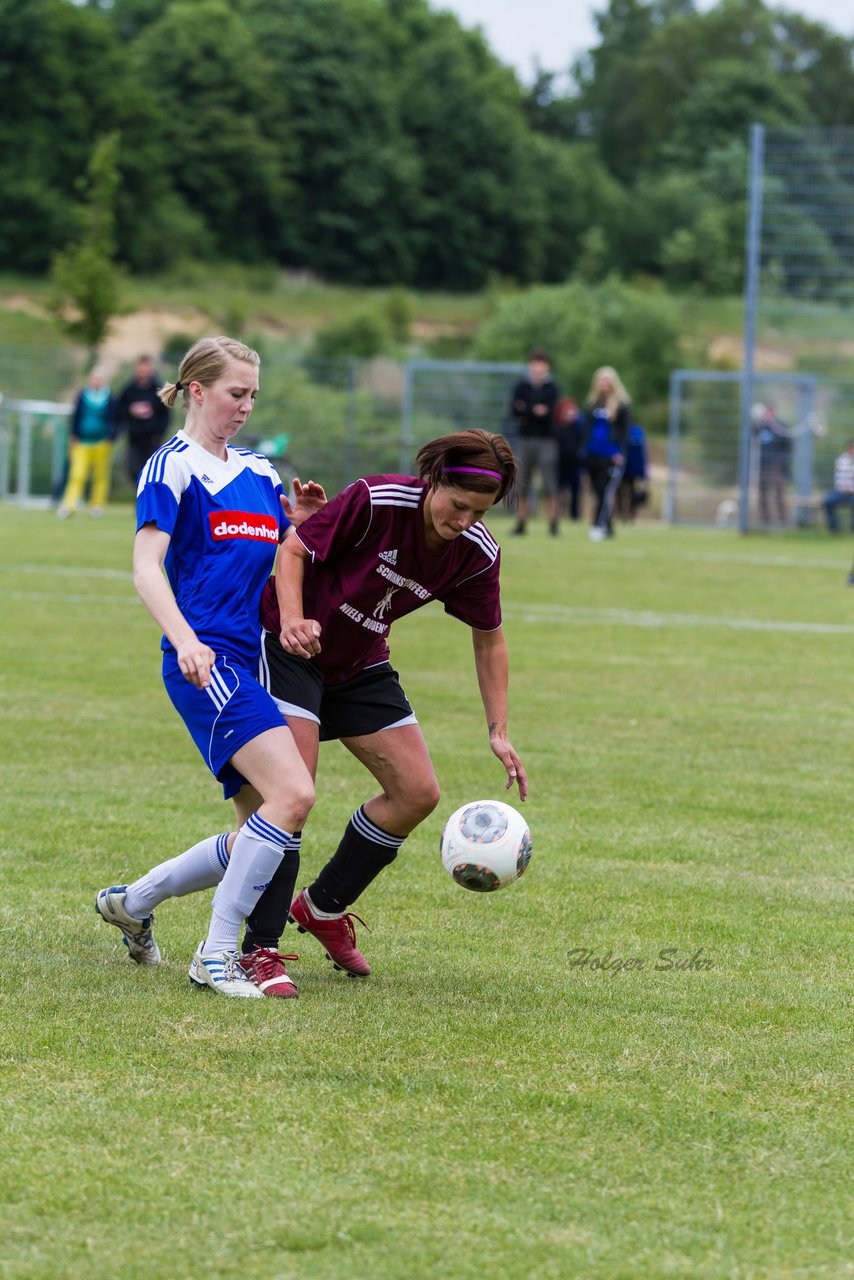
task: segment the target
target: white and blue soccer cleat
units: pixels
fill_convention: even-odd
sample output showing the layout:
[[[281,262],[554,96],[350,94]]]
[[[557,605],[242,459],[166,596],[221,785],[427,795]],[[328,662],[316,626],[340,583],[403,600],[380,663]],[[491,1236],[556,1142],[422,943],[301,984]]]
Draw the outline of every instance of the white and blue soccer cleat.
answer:
[[[189,970],[190,981],[198,988],[208,988],[220,994],[231,997],[264,998],[264,993],[250,981],[240,963],[240,957],[237,952],[223,952],[204,955],[202,949],[205,942],[201,942],[193,958]]]
[[[132,960],[141,965],[158,965],[161,960],[161,954],[152,932],[154,913],[143,919],[132,918],[124,909],[124,903],[127,885],[120,885],[103,889],[96,894],[95,909],[103,920],[119,928],[123,935],[124,943]]]

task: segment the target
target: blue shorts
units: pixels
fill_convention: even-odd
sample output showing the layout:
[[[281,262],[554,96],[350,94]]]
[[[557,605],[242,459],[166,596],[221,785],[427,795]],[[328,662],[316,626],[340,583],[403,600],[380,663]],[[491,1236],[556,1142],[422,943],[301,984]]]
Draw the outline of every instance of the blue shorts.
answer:
[[[223,785],[224,798],[229,799],[235,795],[247,781],[229,761],[242,746],[267,730],[283,726],[287,722],[272,697],[260,685],[252,672],[238,661],[220,654],[211,672],[211,683],[207,689],[199,689],[187,680],[180,671],[174,651],[168,650],[163,653],[163,680],[168,694],[210,770]]]

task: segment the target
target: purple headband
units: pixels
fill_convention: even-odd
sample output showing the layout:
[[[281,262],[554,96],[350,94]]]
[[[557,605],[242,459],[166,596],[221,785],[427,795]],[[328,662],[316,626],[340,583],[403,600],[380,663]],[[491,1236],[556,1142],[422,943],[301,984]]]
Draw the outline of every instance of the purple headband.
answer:
[[[482,468],[462,466],[452,466],[444,468],[445,472],[456,472],[486,475],[497,479],[503,481],[504,477],[501,473],[496,471]]]

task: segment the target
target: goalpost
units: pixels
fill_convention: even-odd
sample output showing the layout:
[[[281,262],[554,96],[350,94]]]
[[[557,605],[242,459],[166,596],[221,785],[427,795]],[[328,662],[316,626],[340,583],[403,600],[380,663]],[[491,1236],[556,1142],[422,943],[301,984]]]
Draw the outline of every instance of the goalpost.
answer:
[[[14,501],[20,504],[47,504],[64,473],[68,442],[68,422],[72,409],[72,405],[45,400],[5,399],[0,394],[0,500]]]

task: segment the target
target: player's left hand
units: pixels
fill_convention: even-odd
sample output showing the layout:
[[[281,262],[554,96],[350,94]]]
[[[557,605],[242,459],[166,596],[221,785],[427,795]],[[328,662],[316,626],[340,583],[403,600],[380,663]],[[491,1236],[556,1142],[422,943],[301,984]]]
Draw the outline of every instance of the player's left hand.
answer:
[[[294,478],[293,489],[295,501],[292,505],[286,495],[282,495],[280,500],[285,514],[293,526],[298,526],[305,520],[325,506],[327,499],[324,488],[317,482],[310,481],[303,485],[298,478]]]
[[[496,734],[490,737],[490,746],[494,753],[503,764],[507,772],[506,790],[511,790],[515,783],[518,787],[520,801],[527,799],[528,789],[527,774],[518,755],[507,737],[503,735]]]

